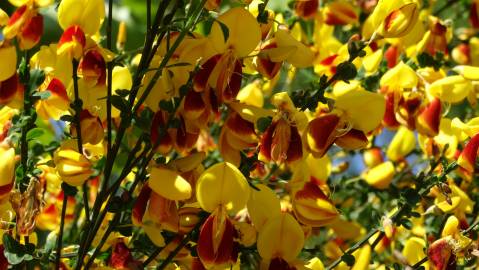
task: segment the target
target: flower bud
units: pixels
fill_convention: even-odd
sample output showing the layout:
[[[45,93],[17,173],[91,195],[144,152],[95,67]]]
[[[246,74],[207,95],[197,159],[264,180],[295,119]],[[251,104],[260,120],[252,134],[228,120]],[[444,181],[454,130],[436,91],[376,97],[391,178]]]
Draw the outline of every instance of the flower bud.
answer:
[[[199,216],[197,215],[201,212],[199,208],[189,207],[183,207],[178,210],[179,220],[179,233],[181,233],[185,234],[190,232],[200,220]]]
[[[371,16],[376,16],[375,24],[378,26],[376,30],[381,37],[390,38],[395,38],[404,36],[411,31],[418,19],[419,13],[419,6],[417,2],[403,0],[405,1],[380,1]]]
[[[319,4],[319,0],[295,0],[295,5],[294,7],[296,14],[304,19],[310,19],[314,18],[318,10]]]
[[[395,169],[393,163],[389,161],[387,161],[370,169],[363,174],[364,180],[370,185],[378,189],[386,189],[390,184],[393,179],[395,173]]]
[[[377,147],[373,147],[375,148],[371,148],[364,151],[363,156],[364,163],[365,163],[367,167],[371,168],[376,166],[377,165],[378,165],[384,161],[383,155],[381,149]]]
[[[127,37],[127,27],[125,22],[123,21],[121,21],[119,25],[119,29],[118,30],[116,46],[119,51],[123,51],[124,49]]]
[[[459,64],[464,65],[469,64],[471,60],[470,57],[471,57],[470,52],[470,47],[468,44],[464,44],[462,43],[453,48],[451,55],[454,61]]]

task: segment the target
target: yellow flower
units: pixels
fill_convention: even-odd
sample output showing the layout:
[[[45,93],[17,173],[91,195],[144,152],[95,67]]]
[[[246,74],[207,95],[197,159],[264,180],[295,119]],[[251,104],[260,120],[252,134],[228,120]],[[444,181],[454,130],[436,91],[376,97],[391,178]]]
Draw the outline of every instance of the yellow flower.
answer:
[[[429,85],[426,90],[429,94],[440,99],[440,100],[444,102],[457,103],[461,101],[468,96],[468,95],[473,89],[472,82],[459,75],[455,75],[453,76],[449,76],[438,80]]]
[[[161,196],[171,200],[185,200],[190,198],[192,193],[192,189],[190,184],[181,176],[176,172],[166,168],[156,167],[151,169],[150,178],[148,184],[153,191]]]
[[[405,257],[408,264],[410,265],[414,265],[426,256],[424,250],[426,246],[426,242],[422,239],[418,237],[412,237],[405,241],[406,242],[402,251],[403,256]],[[421,265],[424,266],[428,269],[428,264],[427,262],[423,264]]]
[[[233,165],[227,162],[222,162],[214,165],[204,171],[197,181],[196,188],[196,196],[201,208],[208,212],[212,212],[219,207],[224,207],[229,211],[234,213],[244,208],[249,198],[250,188],[246,179],[240,171]]]
[[[293,191],[292,199],[294,212],[297,218],[301,223],[315,227],[324,226],[334,221],[339,215],[339,213],[334,204],[328,197],[329,194],[325,193],[316,179],[312,178],[311,180],[302,183],[302,186]]]
[[[78,152],[76,147],[74,146],[76,142],[74,141],[65,141],[55,153],[53,159],[55,163],[57,171],[62,180],[70,185],[75,186],[80,186],[91,176],[93,172],[90,161],[82,154]]]
[[[287,213],[282,213],[282,214],[274,218],[268,220],[264,225],[258,235],[257,244],[257,248],[260,255],[264,261],[270,261],[277,258],[281,259],[287,262],[292,262],[297,257],[304,245],[304,235],[303,231],[298,223],[294,218],[294,217]]]
[[[96,34],[99,30],[102,22],[105,16],[105,6],[104,1],[100,0],[62,0],[58,8],[58,21],[61,27],[65,30],[72,26],[76,26],[80,27],[83,32],[87,35],[92,36]]]
[[[252,190],[250,199],[248,200],[247,207],[249,215],[253,224],[257,231],[260,231],[264,224],[268,222],[268,220],[272,219],[280,215],[281,211],[280,201],[276,195],[273,190],[265,185],[261,184],[256,186],[260,191]]]
[[[414,0],[380,0],[371,15],[373,24],[377,34],[381,37],[390,38],[400,37],[409,33],[416,23],[419,16],[419,4]]]

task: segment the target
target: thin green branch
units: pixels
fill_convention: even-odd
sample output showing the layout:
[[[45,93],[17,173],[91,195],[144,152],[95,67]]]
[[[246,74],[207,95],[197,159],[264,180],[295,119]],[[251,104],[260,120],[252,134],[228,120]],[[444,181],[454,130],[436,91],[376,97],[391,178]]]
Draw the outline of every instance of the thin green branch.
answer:
[[[63,196],[62,207],[60,225],[59,233],[58,235],[56,248],[56,252],[55,269],[60,269],[60,262],[62,245],[63,235],[64,226],[65,220],[67,203],[68,199],[68,196],[64,191]]]

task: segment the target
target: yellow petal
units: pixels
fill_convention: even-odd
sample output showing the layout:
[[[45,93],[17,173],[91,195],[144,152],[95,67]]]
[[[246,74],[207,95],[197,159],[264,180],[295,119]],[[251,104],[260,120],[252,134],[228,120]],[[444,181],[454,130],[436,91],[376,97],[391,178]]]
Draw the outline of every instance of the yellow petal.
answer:
[[[457,66],[453,68],[453,70],[463,76],[465,79],[472,80],[476,81],[479,80],[479,67],[471,66]]]
[[[161,233],[162,231],[161,227],[154,223],[148,213],[148,211],[146,211],[142,221],[142,227],[148,237],[157,247],[161,247],[165,246],[165,241]]]
[[[345,112],[354,129],[357,129],[367,133],[378,127],[382,120],[385,112],[385,99],[383,95],[366,91],[350,91],[339,97],[337,99],[335,103],[335,107]]]
[[[248,11],[240,7],[230,9],[225,13],[218,17],[217,20],[224,24],[228,29],[228,38],[225,43],[224,34],[219,23],[214,22],[209,37],[218,53],[222,53],[231,48],[237,57],[245,57],[253,51],[261,40],[261,29],[255,17]]]
[[[426,244],[424,240],[418,237],[410,237],[406,242],[403,249],[402,253],[406,260],[409,265],[414,265],[426,256],[427,255],[423,252],[426,246]]]
[[[380,49],[378,49],[378,50],[364,57],[362,63],[366,72],[371,73],[372,73],[376,72],[383,58],[383,51]]]
[[[105,15],[104,0],[62,0],[58,8],[58,21],[61,27],[64,29],[68,28],[69,26],[76,25],[80,26],[84,33],[91,36],[95,34],[99,31],[100,27]]]
[[[278,256],[288,262],[294,260],[302,249],[304,244],[304,235],[303,231],[298,223],[294,218],[294,217],[287,213],[281,213],[281,215],[275,218],[271,219],[264,225],[259,233],[257,243],[257,248],[260,255],[263,259],[268,260]]]
[[[471,82],[463,77],[459,75],[449,76],[441,79],[434,82],[426,88],[426,91],[433,96],[438,98],[444,102],[456,103],[461,101],[473,90],[473,86]]]
[[[263,93],[260,87],[260,85],[258,81],[253,82],[247,85],[238,92],[237,99],[238,100],[243,103],[253,106],[259,107],[263,107],[264,101]]]
[[[192,193],[192,188],[188,181],[187,181],[176,172],[165,168],[153,168],[150,174],[150,179],[148,184],[154,192],[165,198],[172,200],[185,200],[190,198]]]
[[[445,213],[448,213],[456,209],[459,205],[461,201],[461,198],[457,196],[450,198],[451,200],[451,204],[445,199],[444,195],[440,194],[436,200],[435,199],[435,204],[439,209]]]
[[[356,259],[355,263],[351,269],[352,270],[365,270],[369,269],[369,267],[371,256],[371,247],[367,244],[352,254]]]
[[[5,80],[13,76],[16,73],[17,55],[16,50],[14,46],[8,46],[4,47],[0,47],[0,59],[3,59],[0,63],[0,82]]]
[[[415,149],[416,145],[416,140],[413,131],[409,130],[407,127],[401,126],[393,138],[389,145],[386,153],[388,158],[393,161],[397,161],[403,158],[407,155],[413,150]]]
[[[453,215],[452,215],[448,217],[448,218],[441,233],[441,237],[445,237],[449,235],[453,236],[455,234],[459,232],[459,220]]]
[[[390,89],[412,88],[418,85],[418,77],[416,73],[412,68],[401,61],[393,68],[389,70],[381,77],[380,84],[382,86],[386,86]]]
[[[7,24],[9,19],[9,16],[8,15],[4,10],[0,9],[0,26],[3,26]]]
[[[200,166],[201,166],[201,162],[206,158],[205,152],[197,152],[185,157],[174,160],[167,164],[172,167],[176,170],[182,173],[184,172],[188,172],[193,170]]]
[[[14,179],[15,163],[15,152],[14,148],[10,148],[6,149],[2,147],[0,149],[0,173],[1,177],[0,182],[0,186],[3,186],[11,184]]]
[[[284,47],[288,48],[291,52],[285,60],[294,66],[298,68],[303,68],[311,66],[314,58],[313,52],[307,46],[293,38],[293,36],[284,30],[280,29],[275,33],[275,37],[277,44],[279,48]]]
[[[202,209],[209,212],[213,212],[218,206],[224,206],[228,211],[237,212],[245,207],[246,204],[249,197],[250,190],[248,182],[241,172],[233,165],[227,162],[222,162],[212,166],[203,172],[197,181],[196,188],[196,193],[197,199]]]
[[[308,261],[308,264],[306,266],[307,269],[314,270],[324,270],[324,266],[322,262],[319,258],[316,257]]]
[[[248,212],[253,223],[258,232],[262,227],[267,221],[276,217],[280,215],[281,211],[280,201],[274,192],[268,187],[265,185],[261,184],[256,186],[260,191],[254,190],[251,191],[251,197],[248,201],[247,206]]]
[[[132,77],[130,72],[128,68],[126,67],[115,66],[112,73],[112,90],[114,94],[118,90],[130,90],[132,86]],[[113,107],[112,110],[112,117],[115,118],[120,116],[120,112],[117,108]]]

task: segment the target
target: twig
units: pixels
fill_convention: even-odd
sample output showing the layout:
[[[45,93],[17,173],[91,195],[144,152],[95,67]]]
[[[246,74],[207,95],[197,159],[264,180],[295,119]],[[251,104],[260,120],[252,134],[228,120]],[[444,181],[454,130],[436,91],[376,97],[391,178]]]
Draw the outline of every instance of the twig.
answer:
[[[62,208],[60,226],[58,237],[57,241],[56,252],[55,269],[60,269],[60,263],[62,244],[63,233],[65,220],[67,201],[68,196],[67,196],[66,192],[63,192],[63,197]]]

